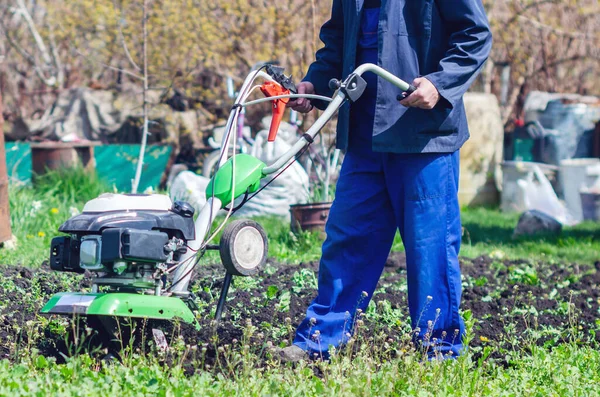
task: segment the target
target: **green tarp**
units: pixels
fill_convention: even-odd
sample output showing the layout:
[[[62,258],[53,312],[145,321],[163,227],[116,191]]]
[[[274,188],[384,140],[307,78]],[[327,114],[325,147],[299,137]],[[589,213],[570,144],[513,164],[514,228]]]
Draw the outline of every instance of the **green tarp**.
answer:
[[[130,144],[121,145],[105,145],[93,147],[97,174],[120,192],[129,192],[131,188],[131,182],[134,177],[139,153],[140,145]],[[172,151],[172,146],[149,145],[146,149],[143,169],[138,191],[142,192],[148,188],[157,189]],[[29,143],[17,142],[7,142],[5,146],[8,172],[9,179],[29,183],[32,176],[31,149]]]
[[[108,145],[98,146],[94,148],[94,153],[96,164],[96,169],[99,176],[107,181],[111,186],[115,186],[118,191],[125,192],[130,191],[133,178],[134,178],[140,149],[140,145],[128,144],[122,145]],[[158,146],[148,145],[146,149],[143,169],[138,191],[142,192],[150,187],[156,190],[163,174],[170,156],[172,150],[172,146]]]
[[[18,181],[27,183],[31,182],[32,172],[31,151],[29,143],[17,142],[7,142],[5,145],[7,168],[8,177],[10,181]]]

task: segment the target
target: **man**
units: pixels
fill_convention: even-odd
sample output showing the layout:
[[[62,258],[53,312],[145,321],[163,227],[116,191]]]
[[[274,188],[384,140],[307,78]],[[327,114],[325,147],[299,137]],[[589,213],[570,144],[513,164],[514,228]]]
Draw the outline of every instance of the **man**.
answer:
[[[458,258],[461,236],[459,205],[457,198],[460,148],[469,136],[462,98],[488,56],[491,46],[491,33],[481,0],[334,0],[331,19],[322,26],[320,36],[325,46],[320,49],[303,82],[298,85],[298,92],[332,95],[327,82],[332,78],[344,78],[362,63],[375,63],[416,87],[416,91],[398,102],[399,89],[370,73],[363,75],[368,84],[363,96],[356,102],[340,109],[337,132],[337,145],[346,152],[327,226],[320,267],[318,295],[308,308],[306,318],[298,327],[294,345],[281,351],[282,359],[294,361],[309,354],[327,358],[331,346],[342,346],[352,334],[358,309],[364,312],[375,289],[390,251],[396,230],[400,231],[406,252],[409,308],[416,341],[446,356],[457,356],[461,353],[464,325],[459,313],[461,282]],[[289,102],[291,108],[301,112],[309,112],[314,105],[304,98]],[[324,103],[313,103],[322,108]]]

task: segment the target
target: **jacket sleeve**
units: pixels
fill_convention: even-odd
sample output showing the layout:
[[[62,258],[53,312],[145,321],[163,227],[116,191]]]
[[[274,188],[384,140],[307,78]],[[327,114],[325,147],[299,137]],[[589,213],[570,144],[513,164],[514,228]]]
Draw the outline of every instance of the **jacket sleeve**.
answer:
[[[307,73],[303,81],[308,81],[313,84],[317,94],[331,97],[332,93],[328,84],[330,79],[335,78],[341,78],[342,73],[343,51],[343,29],[344,25],[342,5],[342,0],[333,0],[332,11],[331,17],[321,28],[319,37],[325,46],[316,52],[316,60],[311,64]],[[323,110],[327,104],[323,101],[313,101],[313,105]]]
[[[481,0],[435,0],[445,29],[449,32],[449,38],[448,49],[439,64],[438,71],[425,76],[437,89],[443,99],[453,108],[471,85],[490,53],[492,42],[492,37],[486,14]]]

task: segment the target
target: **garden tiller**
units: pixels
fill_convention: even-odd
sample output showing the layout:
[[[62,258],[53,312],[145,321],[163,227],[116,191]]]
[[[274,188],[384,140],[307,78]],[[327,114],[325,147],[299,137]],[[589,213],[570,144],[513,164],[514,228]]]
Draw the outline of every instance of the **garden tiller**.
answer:
[[[231,214],[261,190],[261,181],[266,178],[273,180],[312,143],[315,136],[346,101],[357,101],[367,85],[361,74],[371,72],[396,85],[401,92],[410,93],[414,88],[376,65],[364,63],[343,81],[331,80],[329,85],[335,92],[332,98],[317,95],[297,94],[291,79],[283,74],[283,69],[272,65],[265,65],[249,74],[241,88],[229,115],[217,169],[206,190],[207,201],[196,218],[191,204],[178,201],[173,202],[165,195],[104,194],[86,203],[81,214],[72,217],[60,226],[59,231],[67,234],[51,240],[50,265],[53,270],[81,273],[88,271],[93,273],[91,293],[64,292],[54,295],[42,309],[42,313],[86,316],[89,324],[101,334],[111,334],[127,319],[141,319],[179,321],[199,327],[194,314],[194,297],[188,289],[193,269],[207,250],[218,250],[226,272],[216,311],[217,320],[221,318],[232,276],[254,276],[266,261],[268,244],[264,229],[253,220],[237,220],[227,223]],[[235,150],[237,120],[243,107],[270,101],[274,112],[268,140],[274,141],[287,103],[291,97],[328,101],[329,105],[307,132],[285,154],[269,165],[247,154],[236,154],[228,158]],[[267,96],[250,102],[246,100],[257,87]],[[221,209],[227,212],[224,219],[213,231],[211,227]],[[219,231],[223,231],[219,244],[210,244]],[[262,85],[254,85],[257,79],[263,80]]]

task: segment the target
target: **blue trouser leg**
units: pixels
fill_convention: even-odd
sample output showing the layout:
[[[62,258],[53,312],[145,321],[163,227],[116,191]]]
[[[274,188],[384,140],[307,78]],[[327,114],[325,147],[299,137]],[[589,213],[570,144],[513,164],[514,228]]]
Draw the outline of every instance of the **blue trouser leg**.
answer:
[[[326,228],[327,238],[323,245],[319,274],[318,296],[308,308],[306,319],[299,325],[294,343],[307,351],[327,353],[329,345],[338,346],[348,341],[347,333],[351,332],[355,313],[357,308],[365,309],[378,282],[391,247],[396,229],[396,224],[389,196],[387,192],[380,153],[369,152],[363,153],[350,152],[346,155],[336,189],[336,196],[332,206]],[[314,335],[317,329],[321,335]]]
[[[461,229],[457,194],[459,153],[449,154],[384,154],[355,150],[346,155],[326,230],[327,234],[320,265],[318,295],[307,310],[307,318],[299,325],[294,343],[306,350],[327,354],[329,345],[338,346],[347,341],[347,333],[351,332],[356,309],[365,309],[374,291],[390,249],[396,228],[400,229],[406,249],[409,307],[413,329],[420,328],[417,340],[432,343],[435,337],[437,347],[430,348],[459,355],[462,348],[461,339],[464,327],[458,312],[461,292],[460,271],[458,263]]]
[[[435,341],[436,349],[444,353],[450,351],[457,356],[462,348],[461,339],[465,328],[459,313],[459,306],[461,294],[461,280],[458,259],[461,236],[461,226],[458,200],[459,152],[451,154],[387,154],[384,163],[387,185],[393,209],[406,251],[409,310],[413,329],[419,328],[418,339],[430,345]]]

